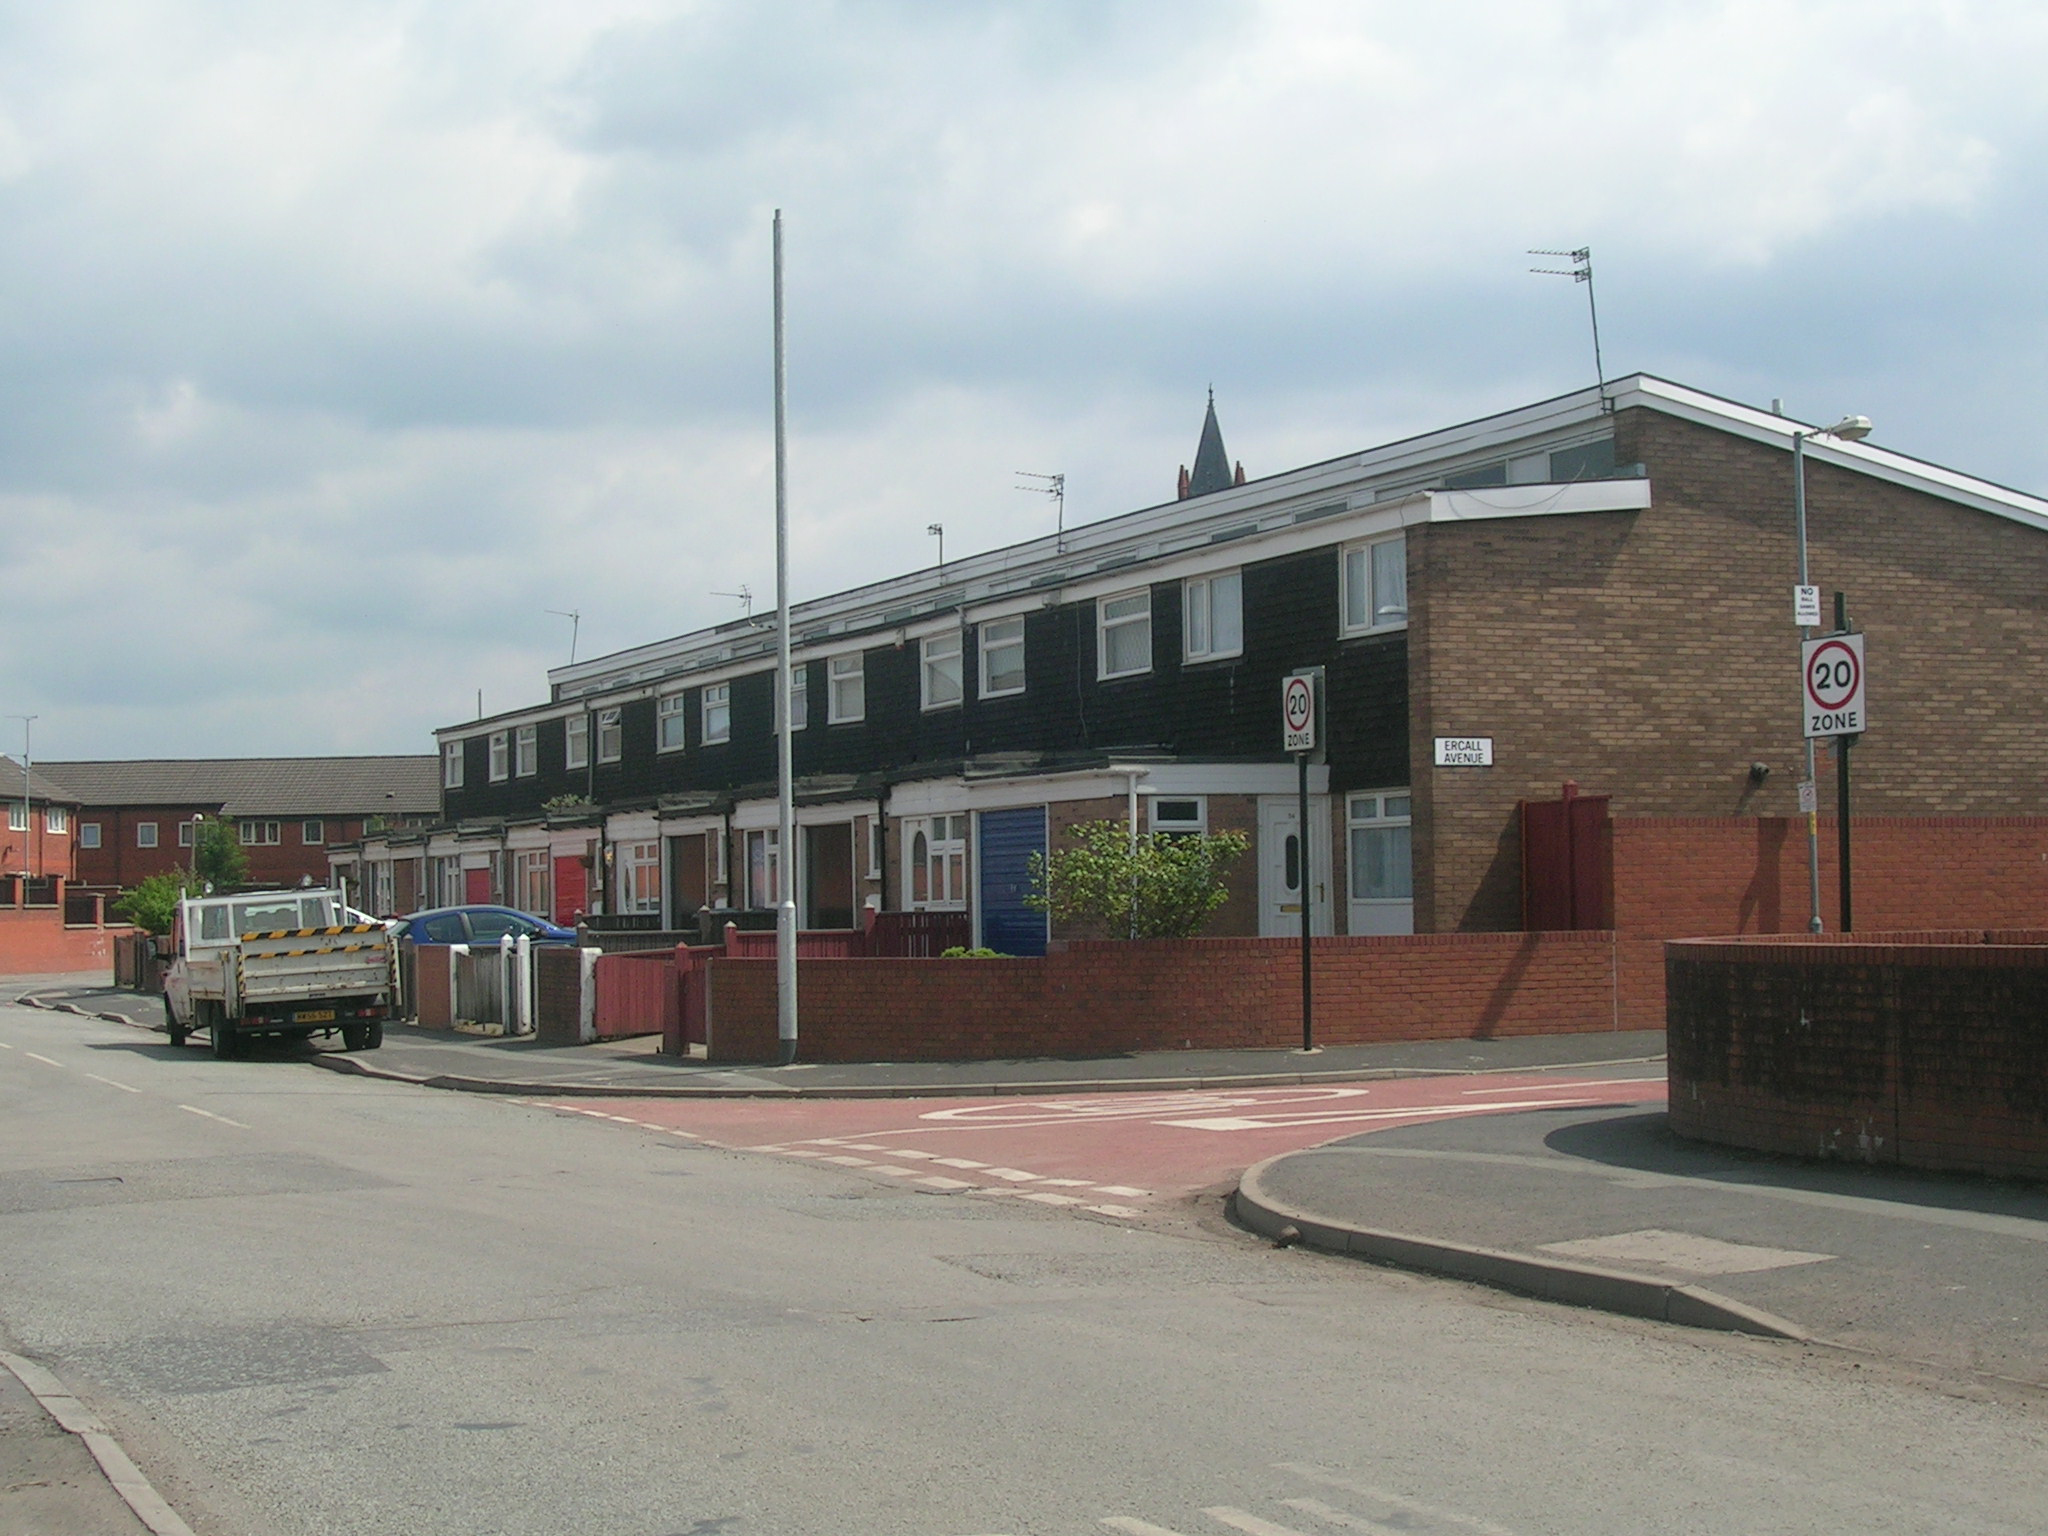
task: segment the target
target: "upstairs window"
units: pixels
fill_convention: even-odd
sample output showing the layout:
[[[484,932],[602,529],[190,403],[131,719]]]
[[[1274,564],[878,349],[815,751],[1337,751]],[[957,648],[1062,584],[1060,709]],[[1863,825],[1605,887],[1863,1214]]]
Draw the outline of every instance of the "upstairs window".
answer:
[[[1149,588],[1098,601],[1098,678],[1104,680],[1149,672],[1152,661],[1151,620],[1151,594]]]
[[[657,749],[666,752],[682,750],[686,741],[687,695],[681,691],[661,696],[657,702]]]
[[[731,721],[730,682],[707,685],[703,688],[701,698],[702,720],[702,741],[707,745],[729,741]]]
[[[927,711],[955,706],[961,702],[963,694],[962,637],[958,630],[924,638],[922,642],[921,693],[922,708]]]
[[[136,847],[146,849],[155,849],[158,845],[158,823],[152,821],[136,823]]]
[[[185,820],[178,824],[177,834],[178,845],[182,848],[190,848],[195,845],[196,833],[198,824],[197,820]]]
[[[271,846],[281,844],[281,830],[279,821],[246,819],[239,822],[239,841],[245,846]]]
[[[829,666],[828,724],[859,722],[864,719],[864,655],[857,652],[831,658]]]
[[[808,665],[792,660],[790,676],[790,696],[792,731],[804,730],[808,723]],[[771,732],[773,736],[780,719],[780,689],[776,676],[771,673],[771,691],[776,695]]]
[[[522,777],[536,776],[537,772],[537,725],[525,725],[517,729],[515,741],[515,775]]]
[[[489,777],[491,782],[499,782],[509,778],[509,734],[503,731],[491,733],[489,740]]]
[[[1396,535],[1348,548],[1343,557],[1343,605],[1345,634],[1352,635],[1404,627],[1408,620],[1405,544],[1405,534]]]
[[[443,743],[443,786],[447,789],[461,788],[464,781],[463,743],[459,740]]]
[[[69,830],[69,813],[68,808],[57,806],[47,806],[45,816],[45,829],[48,834],[60,835],[67,834]]]
[[[302,822],[302,843],[307,846],[317,846],[325,843],[324,821],[320,819],[307,819]]]
[[[81,823],[79,830],[79,845],[81,849],[94,850],[101,848],[102,827],[100,823]]]
[[[1184,587],[1184,657],[1189,663],[1240,655],[1243,649],[1242,577],[1235,571],[1208,577],[1189,579]]]
[[[12,832],[27,832],[29,825],[29,808],[26,802],[10,802],[8,806],[8,830]]]
[[[597,718],[597,759],[599,763],[611,763],[620,761],[622,754],[622,735],[621,710],[615,707],[599,711]]]
[[[589,719],[587,715],[579,713],[565,719],[564,752],[564,769],[586,768],[589,760]]]
[[[985,622],[979,629],[980,695],[985,698],[1022,693],[1026,685],[1024,622],[1022,617]]]

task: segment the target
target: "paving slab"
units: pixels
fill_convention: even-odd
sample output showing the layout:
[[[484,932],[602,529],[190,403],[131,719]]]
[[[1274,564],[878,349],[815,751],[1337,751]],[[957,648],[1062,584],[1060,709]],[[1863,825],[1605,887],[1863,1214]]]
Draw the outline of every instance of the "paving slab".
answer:
[[[1362,1136],[1274,1159],[1247,1173],[1239,1191],[1246,1204],[1291,1216],[1309,1241],[1357,1250],[1348,1233],[1380,1234],[1411,1245],[1380,1257],[1620,1311],[1656,1313],[1641,1286],[1660,1287],[1690,1322],[1799,1336],[2048,1388],[2048,1186],[1743,1154],[1676,1137],[1660,1107],[1542,1111],[1439,1123]]]

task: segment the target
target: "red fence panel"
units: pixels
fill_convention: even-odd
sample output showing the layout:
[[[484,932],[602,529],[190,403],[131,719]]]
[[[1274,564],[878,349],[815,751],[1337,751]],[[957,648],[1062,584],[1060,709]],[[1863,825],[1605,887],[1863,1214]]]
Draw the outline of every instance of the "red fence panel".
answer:
[[[1612,855],[1608,796],[1580,796],[1574,783],[1567,783],[1560,801],[1520,801],[1523,925],[1527,931],[1602,930],[1612,926]]]
[[[672,951],[637,951],[601,955],[595,963],[593,1024],[599,1039],[614,1039],[654,1033],[669,1034],[679,1028],[681,1002],[679,980]]]
[[[911,958],[937,958],[950,948],[966,948],[972,944],[972,921],[969,913],[946,911],[873,912],[867,932],[867,954],[876,957]]]

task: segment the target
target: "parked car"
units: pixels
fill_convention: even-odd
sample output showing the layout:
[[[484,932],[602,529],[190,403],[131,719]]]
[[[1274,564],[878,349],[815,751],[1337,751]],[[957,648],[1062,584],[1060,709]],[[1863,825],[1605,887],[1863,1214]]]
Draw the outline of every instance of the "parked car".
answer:
[[[421,911],[398,919],[393,927],[397,937],[417,943],[495,945],[502,936],[525,937],[537,944],[573,944],[578,939],[575,931],[510,908],[492,905],[472,905]]]

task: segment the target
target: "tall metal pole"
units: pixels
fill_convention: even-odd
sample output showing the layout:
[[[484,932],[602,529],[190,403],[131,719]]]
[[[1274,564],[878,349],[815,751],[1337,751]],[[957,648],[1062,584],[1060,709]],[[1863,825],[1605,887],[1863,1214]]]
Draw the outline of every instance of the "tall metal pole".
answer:
[[[1301,921],[1301,989],[1302,1051],[1313,1051],[1312,973],[1312,891],[1310,863],[1309,808],[1309,752],[1297,752],[1299,857],[1298,866]]]
[[[1810,904],[1809,931],[1816,934],[1823,932],[1818,857],[1816,754],[1813,737],[1804,740],[1805,782],[1814,786],[1814,804],[1806,811]],[[1806,432],[1798,431],[1793,434],[1793,473],[1798,552],[1798,584],[1802,587],[1810,585],[1804,472]],[[1801,625],[1800,634],[1803,642],[1811,637],[1811,627]]]
[[[793,795],[792,707],[786,463],[786,391],[782,215],[778,208],[773,219],[774,453],[775,488],[777,611],[778,784],[777,925],[776,933],[778,1060],[784,1066],[795,1061],[798,1037],[797,994],[797,913],[794,897],[796,858]]]
[[[1846,734],[1836,736],[1839,901],[1840,905],[1840,930],[1844,935],[1853,932],[1851,862],[1850,779],[1850,754],[1857,737]],[[1839,591],[1834,594],[1835,626],[1837,633],[1849,633],[1845,594]]]
[[[24,882],[33,876],[33,871],[30,847],[32,834],[32,725],[39,715],[21,715],[13,717],[22,720],[24,731],[23,786],[23,819],[22,870]],[[21,898],[26,903],[26,885]]]

